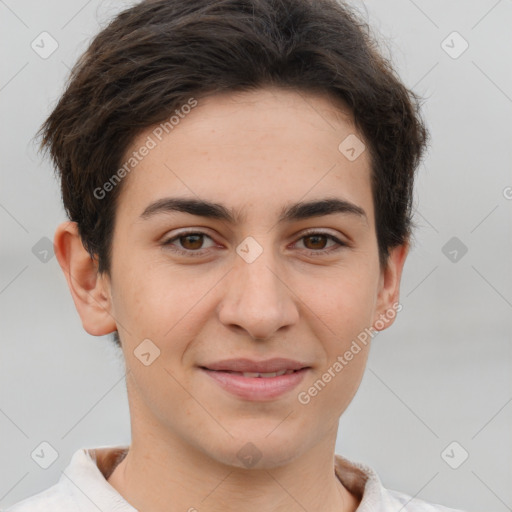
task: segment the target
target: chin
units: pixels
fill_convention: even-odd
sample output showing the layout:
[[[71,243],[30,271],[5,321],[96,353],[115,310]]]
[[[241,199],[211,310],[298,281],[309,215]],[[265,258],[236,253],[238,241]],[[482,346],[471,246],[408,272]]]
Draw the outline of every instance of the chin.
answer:
[[[289,431],[283,429],[280,436],[276,431],[272,432],[276,427],[275,421],[269,429],[268,425],[258,433],[253,430],[253,435],[249,434],[247,429],[242,433],[229,438],[229,441],[219,442],[217,447],[211,445],[207,453],[213,459],[228,466],[244,469],[267,470],[286,465],[299,457],[306,449],[305,440],[298,437],[291,436]]]

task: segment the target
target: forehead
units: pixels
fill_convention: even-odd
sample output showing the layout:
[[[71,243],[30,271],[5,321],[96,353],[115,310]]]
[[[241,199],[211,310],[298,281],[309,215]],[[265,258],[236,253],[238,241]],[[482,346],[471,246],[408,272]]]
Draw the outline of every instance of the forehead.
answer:
[[[125,161],[145,147],[150,147],[126,178],[120,204],[129,202],[134,213],[142,214],[150,202],[171,195],[193,196],[212,202],[221,202],[246,213],[255,210],[281,212],[283,204],[333,194],[352,203],[365,203],[364,209],[370,219],[373,215],[370,185],[370,160],[362,139],[354,126],[350,112],[338,101],[330,97],[277,89],[263,89],[256,91],[216,95],[198,99],[195,108],[179,110],[171,123],[164,122],[146,129],[137,136],[125,154]],[[347,143],[361,154],[346,153]]]

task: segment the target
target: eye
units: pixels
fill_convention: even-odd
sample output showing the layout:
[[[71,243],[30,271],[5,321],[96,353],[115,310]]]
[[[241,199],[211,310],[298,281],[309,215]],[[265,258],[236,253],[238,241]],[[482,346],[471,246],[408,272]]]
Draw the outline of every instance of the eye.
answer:
[[[191,231],[187,232],[183,232],[163,242],[162,245],[169,248],[176,253],[188,256],[200,256],[204,254],[204,250],[199,250],[203,248],[204,238],[207,238],[213,241],[210,236],[205,233],[197,231]],[[181,248],[174,245],[175,240],[180,243]]]
[[[306,250],[314,256],[335,252],[348,245],[330,233],[315,231],[310,231],[302,236],[299,240],[306,246]],[[328,241],[334,242],[329,248],[325,248]]]
[[[215,244],[210,236],[203,232],[199,231],[189,231],[187,232],[182,232],[162,243],[163,246],[178,254],[186,256],[203,256],[208,249],[215,246]],[[302,241],[305,247],[306,252],[313,256],[318,256],[337,251],[349,245],[331,234],[319,231],[311,231],[301,236],[296,244]],[[208,239],[213,243],[208,247],[204,247],[204,239]],[[326,249],[326,243],[329,241],[333,242],[331,246]],[[176,246],[175,242],[180,244]]]

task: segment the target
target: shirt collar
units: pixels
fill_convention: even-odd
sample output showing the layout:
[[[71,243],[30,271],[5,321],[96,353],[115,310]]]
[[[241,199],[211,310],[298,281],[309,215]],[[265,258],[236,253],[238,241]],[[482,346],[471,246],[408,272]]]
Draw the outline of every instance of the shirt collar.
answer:
[[[115,468],[125,456],[128,450],[129,446],[102,446],[95,448],[83,448],[74,453],[69,465],[63,472],[62,479],[66,478],[75,487],[81,491],[82,499],[88,502],[89,508],[92,501],[101,510],[114,510],[118,512],[137,512],[107,480]],[[361,500],[357,512],[386,512],[392,502],[390,497],[384,488],[376,472],[372,468],[361,463],[351,461],[339,455],[335,455],[334,462],[334,470],[337,477],[347,489]]]

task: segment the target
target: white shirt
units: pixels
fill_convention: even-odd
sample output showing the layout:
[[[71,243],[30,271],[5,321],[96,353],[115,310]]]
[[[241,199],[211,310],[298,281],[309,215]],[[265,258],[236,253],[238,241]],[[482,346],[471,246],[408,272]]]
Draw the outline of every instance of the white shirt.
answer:
[[[107,446],[94,449],[80,449],[74,453],[70,462],[55,485],[8,508],[5,512],[99,512],[139,512],[129,504],[107,480],[115,467],[125,455],[128,447],[122,446]],[[338,478],[349,491],[362,499],[356,512],[463,512],[453,509],[412,498],[406,494],[384,488],[376,472],[366,465],[350,461],[339,455],[335,455],[335,472]]]

